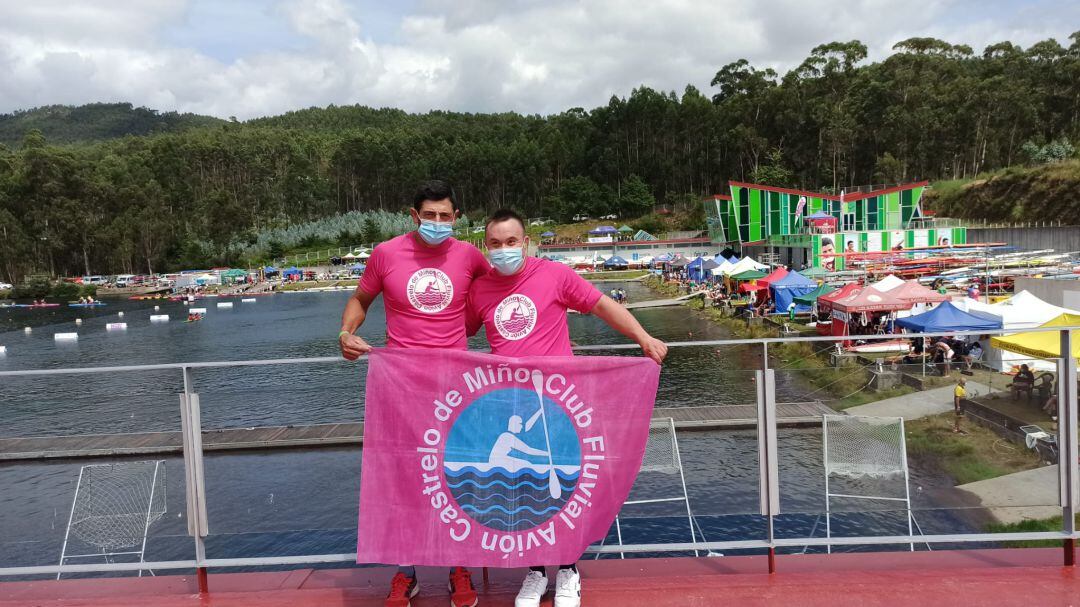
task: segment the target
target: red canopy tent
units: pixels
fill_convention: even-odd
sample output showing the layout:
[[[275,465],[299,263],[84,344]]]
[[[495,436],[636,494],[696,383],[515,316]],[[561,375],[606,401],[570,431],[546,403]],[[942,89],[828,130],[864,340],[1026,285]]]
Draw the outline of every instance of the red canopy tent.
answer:
[[[853,282],[845,284],[838,289],[832,292],[822,296],[817,299],[816,303],[818,310],[819,318],[823,316],[831,316],[832,306],[835,301],[845,298],[857,293],[863,289],[863,285]],[[824,335],[832,334],[832,322],[819,322],[817,325],[817,330],[819,334]]]
[[[949,300],[949,296],[939,293],[920,284],[915,280],[908,280],[903,284],[889,291],[889,294],[903,301],[914,304],[940,303]]]
[[[883,292],[871,287],[866,287],[858,292],[841,299],[832,302],[832,336],[848,335],[848,323],[854,313],[887,312],[910,309],[913,304],[902,300],[895,296],[893,290]]]
[[[818,310],[822,312],[827,312],[831,311],[834,302],[852,295],[862,290],[863,285],[856,283],[846,283],[838,289],[832,292],[822,296],[817,299]]]
[[[783,278],[788,274],[788,270],[782,266],[780,266],[763,278],[757,280],[757,283],[767,287],[772,282]]]
[[[766,289],[765,293],[762,298],[762,302],[769,297],[770,292],[768,288],[770,284],[783,278],[788,275],[788,270],[782,266],[779,266],[766,276],[763,278],[757,280],[756,283],[759,288]]]

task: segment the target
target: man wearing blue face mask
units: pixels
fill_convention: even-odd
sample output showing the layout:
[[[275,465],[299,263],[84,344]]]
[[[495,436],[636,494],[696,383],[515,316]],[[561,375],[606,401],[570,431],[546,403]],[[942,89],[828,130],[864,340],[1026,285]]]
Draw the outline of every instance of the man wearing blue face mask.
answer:
[[[567,266],[549,260],[525,256],[529,244],[522,218],[513,211],[503,210],[495,213],[487,222],[484,240],[494,269],[475,280],[469,293],[466,317],[468,335],[474,334],[483,326],[493,354],[513,357],[536,356],[572,356],[567,319],[567,309],[594,314],[610,326],[640,345],[645,355],[660,364],[666,356],[667,346],[647,333],[628,310],[603,294]],[[580,603],[580,577],[574,564],[561,564],[556,577],[554,607],[578,607]],[[545,567],[537,566],[530,569],[515,600],[515,607],[538,607],[548,585]]]
[[[342,356],[352,361],[372,348],[353,332],[364,322],[368,308],[379,294],[383,294],[388,348],[447,348],[465,350],[467,345],[464,316],[466,297],[473,280],[491,269],[486,260],[475,246],[451,238],[454,222],[460,212],[452,189],[443,181],[432,181],[423,185],[415,195],[411,214],[418,229],[377,245],[355,292],[346,305],[338,338]],[[409,607],[411,598],[419,592],[415,569],[403,564],[392,580],[385,607]],[[452,607],[474,607],[477,603],[477,596],[468,571],[460,566],[451,571],[449,583]]]

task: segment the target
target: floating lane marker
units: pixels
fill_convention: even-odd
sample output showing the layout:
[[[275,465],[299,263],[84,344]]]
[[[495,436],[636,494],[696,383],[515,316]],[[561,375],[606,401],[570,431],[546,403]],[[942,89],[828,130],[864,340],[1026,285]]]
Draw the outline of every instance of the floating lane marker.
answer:
[[[160,310],[160,306],[159,305],[155,305],[154,307],[154,311],[158,311]]]
[[[6,355],[6,346],[4,346],[0,345],[0,356],[2,356]]]
[[[106,326],[107,331],[127,330],[127,323],[119,322],[121,323],[107,323]]]
[[[233,307],[233,303],[231,302],[220,302],[216,304],[218,308],[231,308]]]
[[[206,308],[190,308],[188,313],[195,314],[206,314],[207,311]]]
[[[121,312],[118,312],[118,317],[122,317],[124,316],[124,312],[123,311],[119,311]]]
[[[27,334],[29,334],[32,332],[32,328],[28,326],[24,328],[24,332]]]
[[[243,303],[254,303],[258,300],[255,298],[244,298],[240,300]]]
[[[150,315],[150,322],[169,322],[169,315]]]
[[[78,339],[78,333],[54,333],[54,341],[70,341]]]

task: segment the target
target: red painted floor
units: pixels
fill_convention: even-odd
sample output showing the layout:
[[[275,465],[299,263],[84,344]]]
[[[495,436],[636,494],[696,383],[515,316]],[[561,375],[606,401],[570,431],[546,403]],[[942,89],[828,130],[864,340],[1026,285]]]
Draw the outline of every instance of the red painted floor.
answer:
[[[755,605],[779,605],[804,607],[871,606],[965,607],[978,605],[1039,607],[1080,606],[1080,579],[1075,568],[1061,567],[1061,549],[1002,549],[998,550],[784,556],[778,558],[778,574],[768,575],[764,557],[739,557],[589,561],[582,564],[583,604],[589,607]],[[381,605],[391,569],[367,569],[302,570],[266,573],[210,573],[210,594],[198,595],[194,577],[177,576],[0,583],[0,606],[111,607],[157,606],[164,607],[367,607]],[[487,587],[475,571],[482,605],[510,606],[523,572],[492,569]],[[445,570],[420,568],[421,595],[412,602],[415,607],[446,607]]]

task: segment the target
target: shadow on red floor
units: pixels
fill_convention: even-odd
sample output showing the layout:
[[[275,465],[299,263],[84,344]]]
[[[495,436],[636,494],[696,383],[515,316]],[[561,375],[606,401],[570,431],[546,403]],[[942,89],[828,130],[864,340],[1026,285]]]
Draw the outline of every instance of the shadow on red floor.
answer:
[[[1080,579],[1075,568],[1062,566],[1062,549],[1001,549],[904,553],[858,553],[777,557],[777,574],[768,574],[765,556],[584,561],[581,565],[584,607],[759,605],[804,607],[856,605],[871,606],[963,607],[980,605],[1040,607],[1080,605]],[[199,596],[194,576],[166,575],[148,577],[0,583],[0,606],[111,607],[157,606],[162,607],[368,607],[381,605],[392,570],[384,567],[253,573],[210,572],[208,594]],[[473,579],[481,593],[480,605],[511,606],[523,571],[492,569],[486,586],[478,569]],[[412,601],[415,607],[447,606],[446,569],[420,568],[421,595]],[[550,594],[542,605],[551,605]]]

